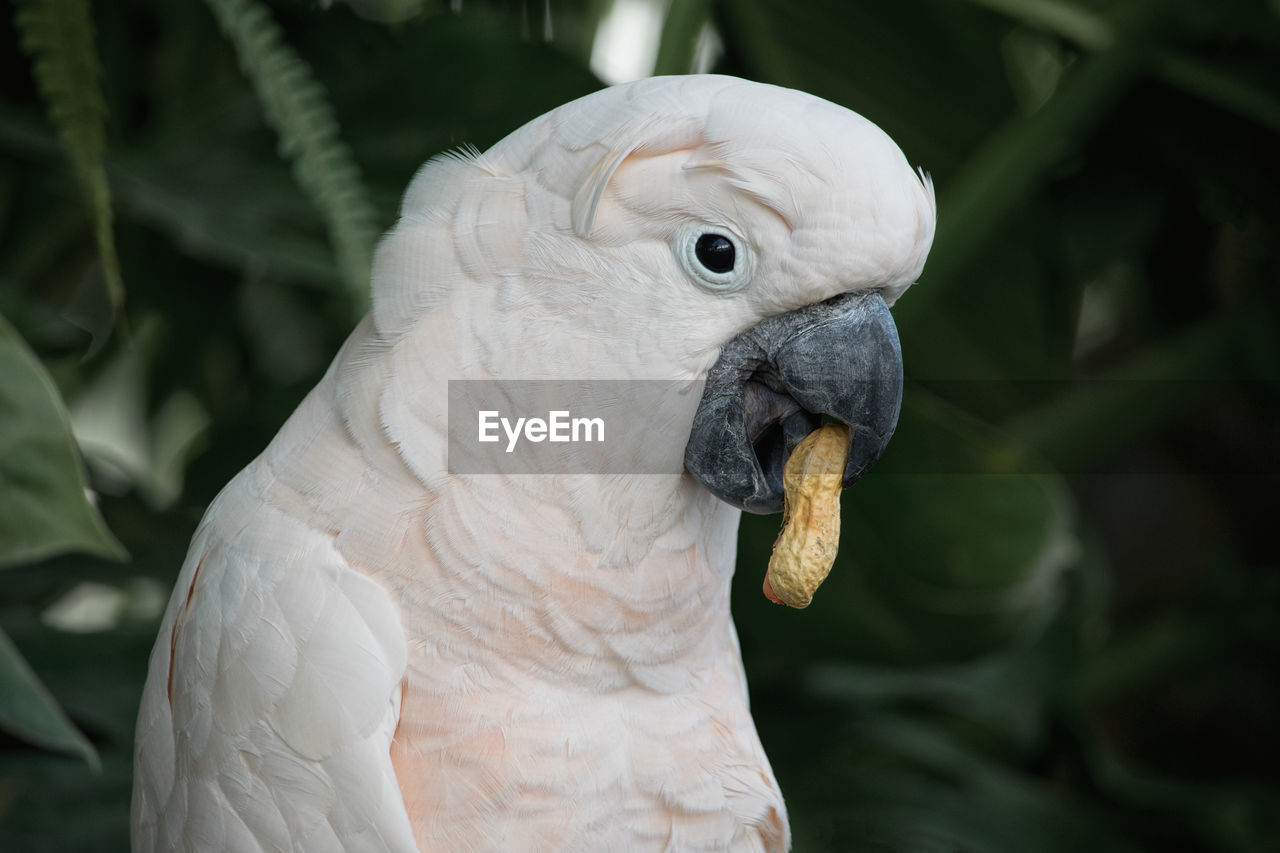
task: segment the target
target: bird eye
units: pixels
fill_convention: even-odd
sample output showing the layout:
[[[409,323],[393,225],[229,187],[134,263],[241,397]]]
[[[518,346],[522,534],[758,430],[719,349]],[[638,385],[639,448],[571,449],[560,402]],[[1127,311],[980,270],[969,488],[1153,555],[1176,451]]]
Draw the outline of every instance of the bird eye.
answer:
[[[702,222],[688,222],[678,233],[673,248],[689,276],[702,288],[719,293],[737,292],[749,283],[754,265],[750,244],[737,232],[725,225]]]
[[[695,246],[695,255],[699,263],[712,273],[723,274],[731,272],[734,268],[736,257],[736,250],[732,241],[723,235],[715,233],[705,233],[698,237]]]

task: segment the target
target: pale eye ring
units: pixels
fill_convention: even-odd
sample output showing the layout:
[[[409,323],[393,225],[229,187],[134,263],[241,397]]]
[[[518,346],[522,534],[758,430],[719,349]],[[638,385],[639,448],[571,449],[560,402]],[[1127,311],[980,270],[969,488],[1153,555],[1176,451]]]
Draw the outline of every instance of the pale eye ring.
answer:
[[[676,244],[677,253],[686,270],[697,283],[704,288],[715,292],[734,292],[745,286],[751,278],[752,254],[746,241],[732,230],[724,226],[704,223],[692,223],[682,229]]]

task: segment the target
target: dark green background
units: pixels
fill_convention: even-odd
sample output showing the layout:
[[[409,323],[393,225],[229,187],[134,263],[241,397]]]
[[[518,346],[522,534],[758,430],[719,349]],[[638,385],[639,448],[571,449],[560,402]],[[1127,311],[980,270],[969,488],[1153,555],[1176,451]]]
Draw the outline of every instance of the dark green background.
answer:
[[[693,35],[709,19],[725,44],[714,70],[804,89],[868,115],[935,177],[939,195],[939,233],[925,274],[895,307],[910,383],[898,434],[878,469],[845,495],[841,563],[807,612],[771,607],[758,592],[777,518],[744,519],[735,611],[761,733],[787,797],[798,851],[1263,851],[1280,849],[1280,558],[1276,503],[1280,478],[1280,6],[1260,0],[1213,3],[1080,0],[918,0],[860,3],[831,0],[675,0],[665,29],[658,70],[689,71]],[[92,4],[106,118],[105,156],[125,303],[113,319],[87,208],[15,31],[13,3],[0,3],[0,309],[58,387],[49,386],[13,334],[6,334],[0,384],[0,625],[17,650],[0,641],[1,850],[126,850],[133,716],[156,623],[151,600],[172,584],[196,521],[219,488],[263,447],[327,365],[359,313],[358,285],[332,247],[361,233],[337,230],[280,146],[269,112],[210,10],[235,4],[122,0]],[[391,224],[400,192],[423,159],[466,142],[484,148],[532,117],[601,85],[585,62],[604,0],[551,0],[555,38],[540,38],[541,3],[464,2],[459,16],[437,3],[398,25],[370,22],[345,5],[269,4],[286,44],[324,87],[379,232]],[[81,417],[95,405],[147,440],[132,461],[87,452],[102,518],[130,556],[123,563],[81,554],[111,548],[82,505],[57,399]],[[84,580],[123,592],[115,627],[87,634],[55,630],[40,615]],[[44,551],[22,551],[42,509],[14,485],[39,476],[58,518],[85,517]],[[101,760],[41,705],[19,651]],[[52,463],[33,474],[19,463],[46,451]]]

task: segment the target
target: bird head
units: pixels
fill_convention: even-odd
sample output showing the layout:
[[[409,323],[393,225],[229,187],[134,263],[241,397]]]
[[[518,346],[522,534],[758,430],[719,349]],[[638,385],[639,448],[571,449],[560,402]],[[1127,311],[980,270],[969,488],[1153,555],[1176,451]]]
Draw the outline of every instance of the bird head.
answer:
[[[406,192],[401,222],[384,243],[375,272],[374,323],[385,332],[409,325],[428,301],[475,301],[479,308],[462,314],[485,326],[472,337],[488,341],[479,376],[539,378],[695,378],[706,383],[684,414],[684,467],[713,493],[740,508],[767,513],[782,508],[782,464],[796,443],[828,416],[853,426],[846,484],[876,460],[894,428],[901,399],[902,365],[896,332],[888,308],[920,273],[934,233],[935,201],[931,184],[878,126],[848,110],[806,93],[727,77],[701,76],[653,78],[596,92],[536,119],[483,154],[456,155],[427,165]],[[426,270],[415,257],[445,258]]]

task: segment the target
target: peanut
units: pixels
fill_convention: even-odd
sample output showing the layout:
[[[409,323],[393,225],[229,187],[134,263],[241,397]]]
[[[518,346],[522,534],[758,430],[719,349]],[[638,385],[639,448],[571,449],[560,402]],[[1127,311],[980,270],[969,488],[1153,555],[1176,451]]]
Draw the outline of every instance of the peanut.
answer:
[[[770,600],[800,609],[809,605],[816,590],[830,572],[837,552],[840,529],[839,497],[842,490],[842,478],[847,458],[849,427],[838,424],[826,424],[803,439],[795,448],[784,467],[785,504],[782,530],[774,544],[764,584],[764,593]]]

